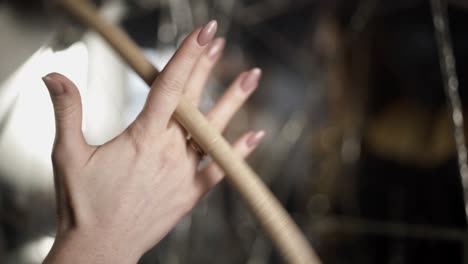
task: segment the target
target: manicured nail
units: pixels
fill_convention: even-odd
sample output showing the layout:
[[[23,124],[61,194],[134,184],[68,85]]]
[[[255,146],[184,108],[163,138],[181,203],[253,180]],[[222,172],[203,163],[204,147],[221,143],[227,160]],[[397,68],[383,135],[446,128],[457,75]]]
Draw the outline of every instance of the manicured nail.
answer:
[[[210,58],[212,60],[216,60],[221,53],[221,52],[224,48],[225,44],[225,42],[224,38],[218,38],[213,41],[208,49],[208,58]]]
[[[247,74],[244,78],[241,83],[241,88],[246,92],[248,92],[256,88],[257,86],[262,73],[261,69],[257,68],[255,68],[250,71]]]
[[[247,145],[251,148],[256,147],[261,140],[262,140],[265,135],[265,131],[262,130],[252,134],[247,140]]]
[[[203,46],[210,42],[213,38],[216,33],[217,29],[217,22],[214,20],[213,20],[206,24],[200,32],[198,36],[198,41],[199,45]]]
[[[45,84],[47,87],[50,93],[50,94],[55,96],[60,95],[64,93],[64,89],[61,83],[55,80],[49,76],[48,75],[42,78],[42,79]]]

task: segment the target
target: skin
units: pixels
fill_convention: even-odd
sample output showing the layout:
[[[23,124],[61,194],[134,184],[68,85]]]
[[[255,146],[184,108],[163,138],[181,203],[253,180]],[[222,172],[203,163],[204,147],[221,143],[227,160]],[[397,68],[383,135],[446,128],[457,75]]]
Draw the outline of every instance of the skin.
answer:
[[[136,263],[144,253],[158,243],[176,224],[183,216],[190,212],[200,198],[221,180],[225,174],[213,163],[199,169],[200,156],[187,144],[185,130],[171,118],[181,95],[187,96],[197,105],[211,70],[220,56],[224,43],[223,39],[212,40],[214,33],[206,34],[206,28],[193,31],[186,39],[171,60],[152,85],[145,107],[133,123],[117,137],[102,146],[87,145],[81,130],[82,114],[80,94],[74,84],[64,76],[56,73],[43,77],[53,102],[56,119],[56,139],[52,153],[57,201],[58,225],[55,243],[44,263]],[[257,86],[260,75],[258,68],[240,74],[229,87],[224,95],[207,116],[220,131],[224,130],[229,121]],[[233,145],[237,152],[245,157],[254,150],[265,133],[261,131],[245,133]]]

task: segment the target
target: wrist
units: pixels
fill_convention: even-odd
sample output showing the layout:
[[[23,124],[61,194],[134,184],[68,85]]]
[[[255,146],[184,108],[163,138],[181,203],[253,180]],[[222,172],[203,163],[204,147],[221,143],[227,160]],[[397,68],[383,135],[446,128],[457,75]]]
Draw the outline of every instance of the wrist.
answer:
[[[51,250],[45,260],[44,264],[66,263],[73,264],[79,264],[83,263],[98,264],[112,263],[121,264],[133,264],[137,263],[142,254],[138,254],[130,247],[126,247],[122,241],[115,241],[104,236],[96,235],[92,232],[75,231],[70,231],[63,235],[58,235]]]

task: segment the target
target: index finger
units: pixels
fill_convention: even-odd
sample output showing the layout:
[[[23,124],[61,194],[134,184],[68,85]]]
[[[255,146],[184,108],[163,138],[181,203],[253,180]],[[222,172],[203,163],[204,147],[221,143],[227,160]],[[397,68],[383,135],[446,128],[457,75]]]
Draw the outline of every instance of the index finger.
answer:
[[[148,129],[155,127],[166,127],[179,102],[179,99],[183,92],[184,88],[192,70],[206,46],[213,38],[217,29],[217,22],[213,20],[208,23],[202,28],[197,29],[187,36],[177,51],[152,85],[144,108],[141,115],[145,118],[143,125]]]

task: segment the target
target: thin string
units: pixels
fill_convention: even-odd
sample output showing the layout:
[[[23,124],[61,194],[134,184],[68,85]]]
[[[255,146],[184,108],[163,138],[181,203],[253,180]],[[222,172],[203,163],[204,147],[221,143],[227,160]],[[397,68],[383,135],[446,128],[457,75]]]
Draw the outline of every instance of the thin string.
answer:
[[[459,169],[463,190],[465,205],[465,212],[468,218],[468,208],[467,204],[468,198],[468,173],[467,150],[464,132],[464,124],[463,109],[459,92],[459,83],[456,68],[456,63],[453,50],[449,28],[446,2],[441,0],[431,0],[432,14],[438,51],[442,77],[444,88],[452,118],[454,136],[456,147]]]

